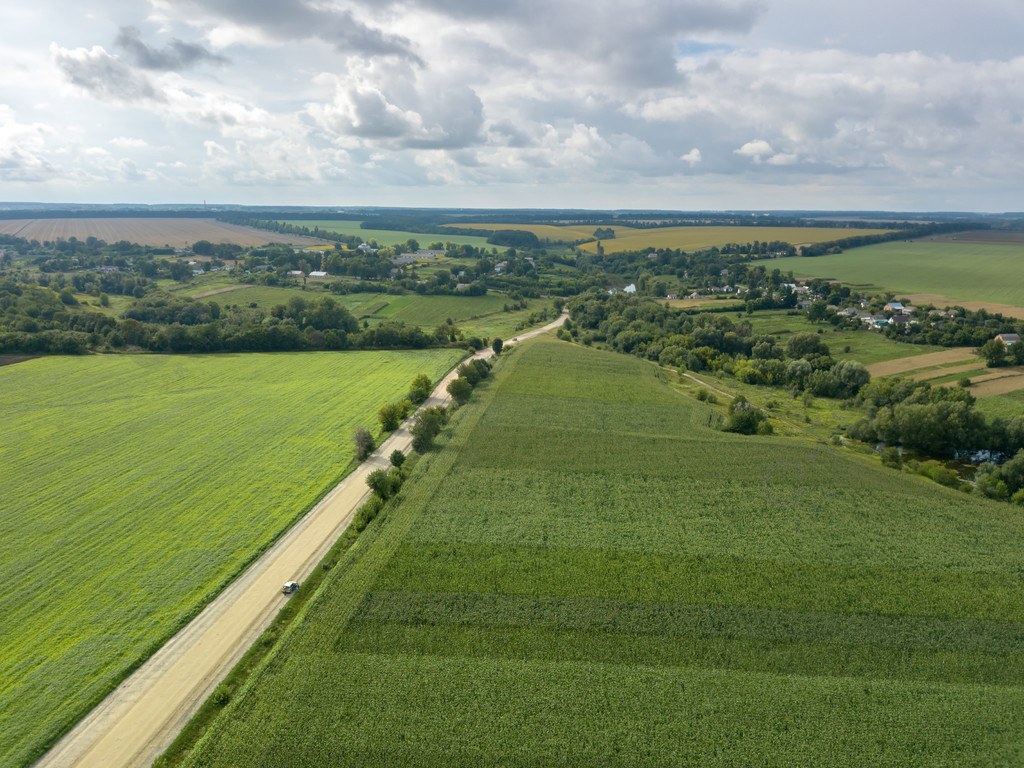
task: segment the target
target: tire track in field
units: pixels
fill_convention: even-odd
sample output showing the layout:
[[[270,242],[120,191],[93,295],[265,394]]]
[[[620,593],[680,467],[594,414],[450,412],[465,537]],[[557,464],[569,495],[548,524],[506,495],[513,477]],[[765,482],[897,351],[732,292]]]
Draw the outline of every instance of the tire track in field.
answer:
[[[390,467],[389,456],[396,449],[408,454],[413,439],[409,429],[415,414],[408,419],[364,461],[195,618],[124,681],[37,762],[34,768],[66,768],[70,767],[137,768],[148,766],[163,752],[254,641],[258,639],[289,598],[281,593],[281,584],[291,580],[302,582],[349,526],[357,509],[371,495],[365,480],[374,469]],[[447,386],[457,375],[457,368],[445,376],[421,408],[448,404]],[[565,313],[542,328],[519,334],[509,346],[561,326],[569,315]],[[494,352],[489,346],[472,357],[489,358]]]

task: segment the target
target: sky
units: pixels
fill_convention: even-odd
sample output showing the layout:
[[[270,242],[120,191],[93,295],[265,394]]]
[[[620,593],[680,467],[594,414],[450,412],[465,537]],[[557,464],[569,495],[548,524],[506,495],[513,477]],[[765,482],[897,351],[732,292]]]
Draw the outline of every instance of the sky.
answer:
[[[1020,211],[1024,208],[1024,8],[1020,0],[865,0],[842,4],[805,0],[204,0],[39,0],[34,3],[5,3],[0,11],[0,201],[452,207],[553,207],[680,210],[785,209]]]

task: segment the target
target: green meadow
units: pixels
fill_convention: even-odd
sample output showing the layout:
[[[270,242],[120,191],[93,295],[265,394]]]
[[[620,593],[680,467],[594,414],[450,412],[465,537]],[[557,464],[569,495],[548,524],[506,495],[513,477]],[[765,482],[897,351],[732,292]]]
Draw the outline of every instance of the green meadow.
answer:
[[[801,333],[819,333],[828,346],[835,360],[852,359],[869,366],[874,363],[942,350],[943,347],[902,343],[888,338],[880,332],[865,327],[854,330],[837,328],[827,322],[813,322],[807,318],[806,313],[788,314],[789,310],[771,310],[757,312],[749,316],[735,317],[736,322],[749,321],[755,335],[766,334],[778,336],[783,345],[791,336]]]
[[[347,472],[353,457],[351,434],[358,424],[377,430],[376,408],[405,394],[412,377],[422,372],[436,380],[458,360],[458,350],[197,356],[131,356],[47,357],[0,368],[0,500],[0,582],[6,586],[0,595],[0,766],[27,765],[212,597]]]
[[[796,277],[817,277],[834,279],[870,291],[891,291],[899,295],[923,293],[949,297],[962,301],[991,302],[1024,307],[1024,282],[1013,277],[1019,274],[1024,252],[1024,244],[990,244],[942,241],[898,241],[848,250],[841,253],[811,258],[791,257],[772,260],[771,267],[793,272]]]
[[[423,458],[398,498],[329,574],[318,595],[272,656],[228,705],[185,762],[190,766],[371,765],[434,766],[973,766],[1021,764],[1024,711],[1024,517],[1018,508],[961,494],[807,439],[732,435],[709,429],[712,411],[668,387],[655,367],[633,358],[540,338],[512,351],[456,418],[448,444]]]

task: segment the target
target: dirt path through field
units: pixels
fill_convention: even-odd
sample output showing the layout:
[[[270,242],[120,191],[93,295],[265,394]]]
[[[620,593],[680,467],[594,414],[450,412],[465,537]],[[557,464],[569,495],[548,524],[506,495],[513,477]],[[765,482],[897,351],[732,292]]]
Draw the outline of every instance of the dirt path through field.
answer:
[[[125,681],[36,763],[36,767],[99,766],[106,768],[148,766],[161,754],[219,683],[273,619],[288,598],[281,594],[281,584],[292,579],[301,583],[351,522],[356,510],[369,495],[365,477],[373,470],[390,466],[388,458],[395,449],[410,452],[412,416],[368,458],[201,613]],[[445,377],[422,407],[447,404],[450,399],[446,387],[458,373],[454,370]],[[519,342],[561,326],[567,314],[542,328],[519,334]],[[489,347],[474,356],[486,359],[494,354]]]
[[[242,284],[238,285],[234,285],[211,290],[198,293],[193,295],[191,298],[196,299],[204,298],[215,295],[233,291],[253,286],[246,284]]]
[[[867,366],[868,370],[873,377],[905,373],[909,371],[949,363],[977,359],[973,348],[963,347],[880,362]]]

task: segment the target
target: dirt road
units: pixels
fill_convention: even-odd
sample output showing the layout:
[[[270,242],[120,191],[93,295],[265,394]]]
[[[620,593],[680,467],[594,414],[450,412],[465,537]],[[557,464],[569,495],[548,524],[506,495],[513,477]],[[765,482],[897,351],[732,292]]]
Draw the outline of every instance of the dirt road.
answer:
[[[333,489],[324,499],[192,621],[115,690],[35,764],[40,768],[80,766],[111,768],[148,765],[162,753],[203,702],[269,624],[288,598],[281,594],[281,585],[290,580],[302,582],[351,522],[355,512],[369,495],[365,477],[373,470],[390,466],[388,458],[395,449],[410,452],[412,417],[379,446],[369,458]],[[454,370],[445,377],[422,407],[445,405],[450,399],[445,387],[458,374]],[[565,314],[545,327],[518,335],[519,342],[560,326],[567,319]],[[484,358],[494,355],[489,347],[475,356]]]

